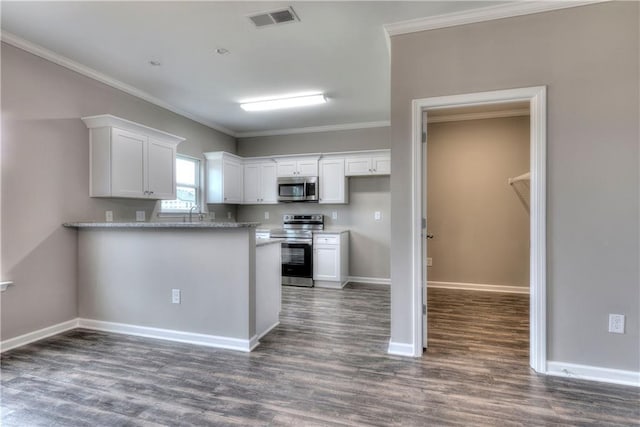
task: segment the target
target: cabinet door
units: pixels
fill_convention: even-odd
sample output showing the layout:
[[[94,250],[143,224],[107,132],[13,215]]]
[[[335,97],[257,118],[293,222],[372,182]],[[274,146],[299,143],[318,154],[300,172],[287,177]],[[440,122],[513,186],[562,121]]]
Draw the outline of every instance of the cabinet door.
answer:
[[[176,198],[175,171],[175,148],[174,146],[161,143],[150,138],[148,143],[147,164],[147,174],[149,197],[155,199],[165,199],[172,200]]]
[[[146,161],[147,149],[147,137],[114,128],[113,127],[112,132],[111,155],[111,196],[116,197],[135,197],[137,198],[146,197],[146,192],[147,184],[144,169]]]
[[[371,157],[354,157],[345,159],[345,175],[349,176],[370,175],[372,167],[371,162]]]
[[[223,203],[242,203],[243,197],[242,198],[243,186],[243,169],[241,163],[230,159],[223,159]]]
[[[261,194],[261,203],[277,204],[277,178],[276,163],[266,163],[261,165],[261,178],[260,182]]]
[[[390,175],[390,157],[384,156],[378,157],[372,157],[372,173],[379,175]]]
[[[248,164],[244,166],[244,195],[243,199],[245,203],[258,203],[261,197],[261,184],[260,180],[261,176],[261,168],[259,164]]]
[[[318,160],[301,160],[297,162],[297,176],[318,176]]]
[[[314,263],[313,280],[340,281],[340,253],[338,245],[314,245]]]
[[[319,203],[324,203],[328,204],[332,203],[337,204],[347,203],[347,195],[344,159],[327,159],[320,161],[319,192],[320,192]]]
[[[283,162],[277,162],[277,177],[288,177],[297,176],[297,161],[285,161]]]

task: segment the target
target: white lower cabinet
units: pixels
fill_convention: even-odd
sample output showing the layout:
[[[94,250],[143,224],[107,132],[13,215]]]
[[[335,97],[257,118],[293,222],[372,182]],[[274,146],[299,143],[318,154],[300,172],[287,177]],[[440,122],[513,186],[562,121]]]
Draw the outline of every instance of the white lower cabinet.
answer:
[[[349,235],[347,231],[342,233],[320,234],[315,234],[313,240],[313,272],[314,286],[322,288],[333,288],[340,289],[347,283],[348,275],[348,261],[349,245],[348,247]]]

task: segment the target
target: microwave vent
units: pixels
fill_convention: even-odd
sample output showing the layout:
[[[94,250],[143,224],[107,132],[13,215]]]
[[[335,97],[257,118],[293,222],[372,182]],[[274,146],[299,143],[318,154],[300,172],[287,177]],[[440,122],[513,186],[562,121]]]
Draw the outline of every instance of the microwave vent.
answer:
[[[287,8],[267,12],[263,12],[249,16],[249,18],[257,28],[268,26],[287,23],[300,21],[298,17],[291,6]]]

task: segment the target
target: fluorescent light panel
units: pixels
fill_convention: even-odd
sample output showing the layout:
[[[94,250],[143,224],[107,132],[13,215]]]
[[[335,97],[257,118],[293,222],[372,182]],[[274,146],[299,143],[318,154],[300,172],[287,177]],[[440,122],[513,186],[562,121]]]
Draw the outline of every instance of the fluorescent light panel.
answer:
[[[292,97],[264,100],[242,103],[239,106],[246,111],[264,111],[314,105],[326,103],[326,99],[324,94],[311,94],[313,95],[296,96]]]

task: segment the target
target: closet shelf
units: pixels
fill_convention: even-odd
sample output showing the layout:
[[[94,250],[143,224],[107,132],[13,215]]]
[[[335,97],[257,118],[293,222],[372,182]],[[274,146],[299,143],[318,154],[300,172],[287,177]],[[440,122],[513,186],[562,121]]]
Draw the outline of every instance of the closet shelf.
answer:
[[[530,172],[528,172],[523,174],[512,178],[508,178],[508,183],[509,185],[513,185],[514,183],[519,181],[530,180]]]

